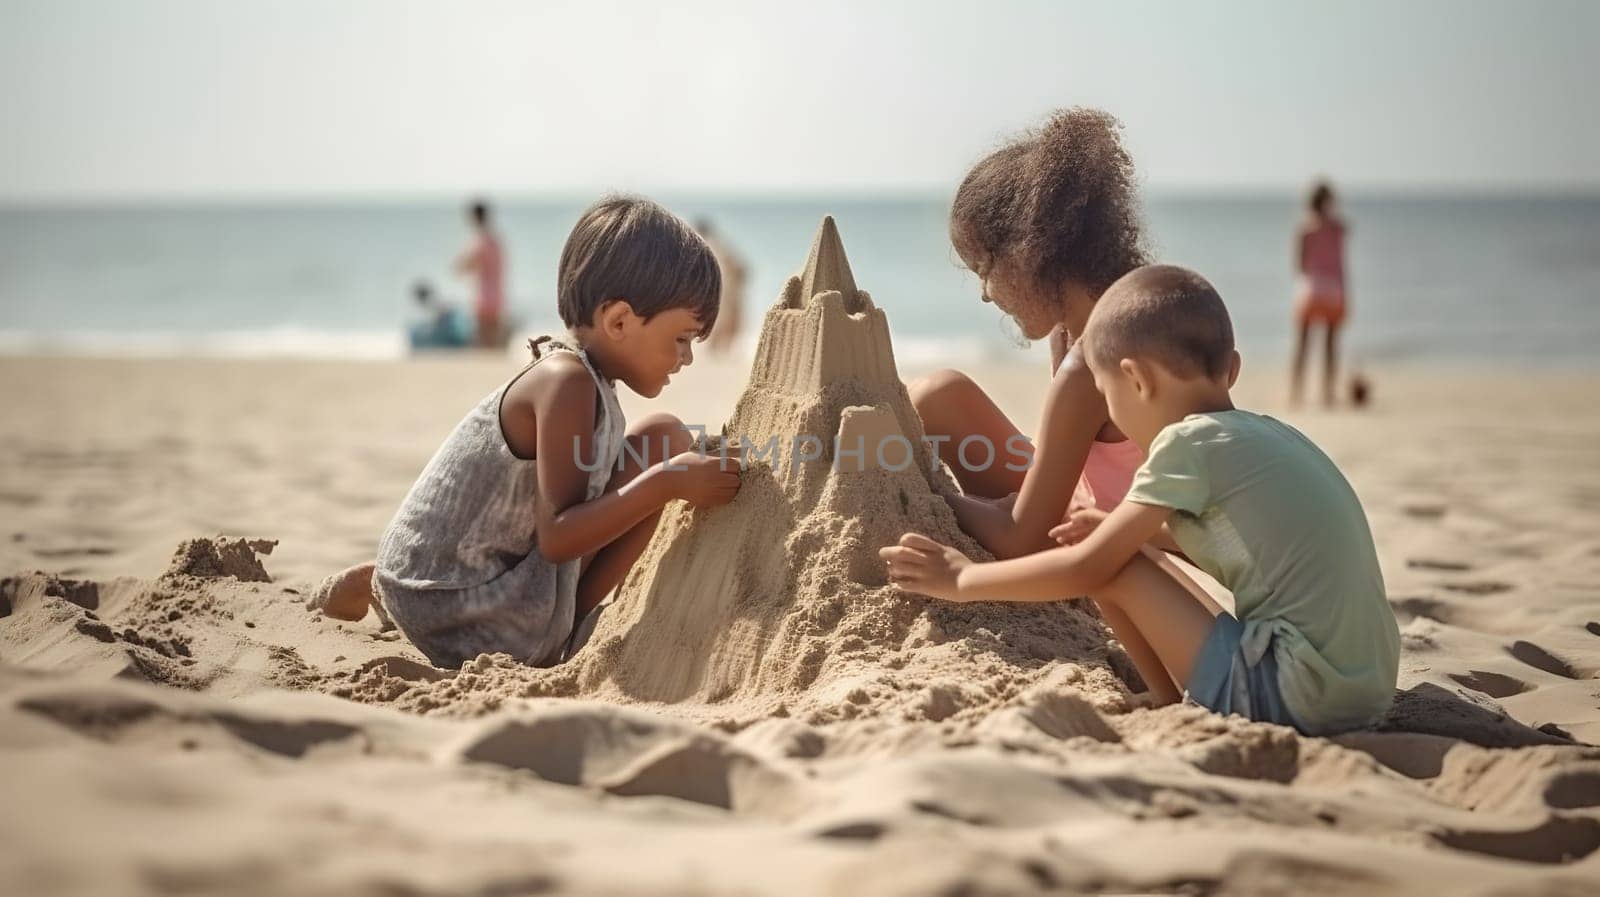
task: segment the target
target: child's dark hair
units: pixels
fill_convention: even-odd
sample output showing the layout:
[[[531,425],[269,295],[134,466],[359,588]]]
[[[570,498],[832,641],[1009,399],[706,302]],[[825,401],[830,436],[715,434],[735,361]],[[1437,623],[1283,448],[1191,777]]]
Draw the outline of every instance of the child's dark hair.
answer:
[[[720,270],[708,245],[684,220],[642,196],[611,195],[588,207],[574,227],[563,248],[558,271],[558,312],[568,328],[592,324],[594,313],[607,301],[620,299],[628,303],[636,314],[646,319],[673,308],[692,310],[702,326],[702,335],[710,333],[719,309],[721,286]]]
[[[1317,180],[1312,186],[1307,198],[1307,206],[1310,211],[1319,215],[1326,214],[1328,205],[1334,198],[1334,192],[1330,183],[1325,180]]]
[[[1105,111],[1076,107],[1055,112],[1039,129],[1025,133],[978,162],[960,185],[951,209],[949,229],[952,243],[965,264],[975,271],[1002,256],[1011,259],[1040,286],[1052,288],[1075,281],[1096,296],[1129,271],[1145,263],[1132,160],[1120,143],[1120,123]]]
[[[476,225],[485,226],[489,223],[490,209],[488,204],[485,200],[481,199],[475,199],[469,203],[468,210],[469,216]]]
[[[1143,358],[1153,360],[1178,377],[1218,379],[1227,373],[1235,346],[1230,317],[1216,289],[1198,273],[1175,265],[1151,265],[1134,270],[1119,280],[1100,298],[1091,314],[1083,338],[1090,361],[1097,367],[1112,369],[1124,358]]]

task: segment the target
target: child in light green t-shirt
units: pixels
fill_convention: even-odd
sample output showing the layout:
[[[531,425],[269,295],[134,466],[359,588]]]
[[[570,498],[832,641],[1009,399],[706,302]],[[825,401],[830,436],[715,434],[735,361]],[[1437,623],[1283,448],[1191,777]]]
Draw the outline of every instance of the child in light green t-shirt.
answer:
[[[1226,309],[1212,286],[1191,270],[1151,265],[1124,276],[1099,299],[1083,336],[1086,359],[1117,427],[1147,451],[1125,500],[1080,542],[1009,560],[975,564],[958,551],[911,532],[880,552],[894,582],[906,590],[955,601],[1051,601],[1087,594],[1095,600],[1158,699],[1174,700],[1182,690],[1206,708],[1322,733],[1366,726],[1383,716],[1394,696],[1400,636],[1385,591],[1371,535],[1360,501],[1334,464],[1308,438],[1278,420],[1233,408],[1229,393],[1240,366]],[[1150,540],[1175,542],[1186,557],[1233,593],[1235,613],[1226,613],[1140,550]]]

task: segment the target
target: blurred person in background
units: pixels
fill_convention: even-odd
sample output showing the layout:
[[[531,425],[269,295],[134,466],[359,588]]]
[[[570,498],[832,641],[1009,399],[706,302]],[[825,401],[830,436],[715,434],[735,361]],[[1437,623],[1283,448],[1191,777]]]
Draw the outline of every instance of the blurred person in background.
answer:
[[[1291,378],[1290,400],[1297,405],[1301,400],[1305,366],[1312,329],[1320,324],[1324,329],[1325,358],[1323,382],[1323,403],[1330,406],[1334,404],[1338,371],[1339,334],[1346,315],[1347,305],[1344,264],[1345,223],[1339,215],[1333,190],[1326,181],[1317,181],[1309,192],[1305,217],[1298,226],[1296,241],[1297,290],[1296,295],[1296,337]]]
[[[456,271],[473,278],[475,291],[474,308],[476,320],[476,345],[488,348],[504,346],[504,277],[505,261],[501,243],[492,226],[490,208],[486,202],[479,198],[468,205],[468,218],[474,233],[474,242],[456,262]]]
[[[711,248],[721,272],[722,279],[721,308],[716,325],[708,339],[708,346],[716,354],[726,354],[732,349],[737,340],[741,327],[744,284],[746,277],[746,269],[743,261],[715,231],[715,227],[709,218],[701,217],[695,221],[695,229]]]
[[[412,293],[421,316],[409,326],[409,339],[412,350],[438,348],[463,348],[472,344],[473,338],[472,328],[457,305],[439,300],[428,280],[419,280],[413,287]]]

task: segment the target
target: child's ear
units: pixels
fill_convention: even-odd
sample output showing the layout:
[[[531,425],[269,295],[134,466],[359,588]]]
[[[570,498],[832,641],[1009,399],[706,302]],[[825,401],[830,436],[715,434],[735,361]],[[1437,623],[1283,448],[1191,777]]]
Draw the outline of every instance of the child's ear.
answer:
[[[624,335],[631,327],[632,319],[637,317],[629,303],[622,299],[605,300],[595,315],[597,329],[601,334],[615,339]]]
[[[1144,364],[1132,358],[1122,358],[1119,363],[1119,368],[1124,375],[1128,377],[1137,395],[1147,400],[1153,396],[1154,388],[1154,380],[1150,376],[1150,372]]]
[[[1234,387],[1241,371],[1242,363],[1242,358],[1240,354],[1237,350],[1233,350],[1230,358],[1227,382],[1230,389]]]

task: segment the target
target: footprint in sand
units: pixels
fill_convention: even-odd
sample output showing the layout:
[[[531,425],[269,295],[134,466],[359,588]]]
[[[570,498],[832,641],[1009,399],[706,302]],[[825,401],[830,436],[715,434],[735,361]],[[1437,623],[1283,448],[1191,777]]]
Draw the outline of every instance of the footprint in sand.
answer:
[[[1549,806],[1562,809],[1583,809],[1600,806],[1600,770],[1590,770],[1586,769],[1561,774],[1551,779],[1545,790],[1544,799]]]
[[[39,557],[52,560],[69,559],[84,557],[101,557],[115,554],[115,549],[106,546],[92,545],[81,547],[44,548],[34,548],[34,554]]]
[[[1523,663],[1551,674],[1570,679],[1579,679],[1583,678],[1572,665],[1539,646],[1530,642],[1520,640],[1513,643],[1507,650],[1515,658]]]
[[[1509,697],[1529,691],[1535,688],[1532,684],[1508,675],[1478,670],[1472,670],[1464,674],[1447,674],[1450,678],[1465,687],[1497,699]]]
[[[325,719],[289,719],[231,710],[192,711],[165,704],[163,698],[135,695],[62,692],[28,697],[16,704],[18,709],[43,716],[86,735],[108,742],[141,737],[145,732],[143,725],[156,718],[194,728],[215,728],[224,730],[241,740],[263,750],[286,757],[299,757],[322,743],[342,740],[361,734],[357,727],[340,721]]]
[[[1447,506],[1439,504],[1416,503],[1402,506],[1401,510],[1405,515],[1414,519],[1422,519],[1435,520],[1443,517],[1447,511]]]
[[[813,832],[814,836],[820,838],[856,841],[874,841],[884,836],[891,828],[886,824],[870,820],[864,821],[844,822],[828,826]]]
[[[1419,558],[1407,559],[1406,564],[1408,568],[1451,572],[1464,572],[1472,569],[1471,565],[1464,562]]]
[[[1457,583],[1444,583],[1440,586],[1446,590],[1473,595],[1489,595],[1496,594],[1511,590],[1513,586],[1504,582],[1482,580]]]
[[[1600,820],[1584,817],[1550,816],[1533,828],[1519,831],[1479,830],[1446,830],[1435,836],[1445,846],[1458,850],[1535,863],[1562,864],[1586,857],[1600,847]]]
[[[1449,624],[1456,623],[1460,617],[1457,605],[1427,596],[1391,596],[1389,602],[1396,611],[1413,617],[1421,617]]]

